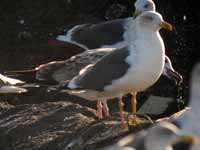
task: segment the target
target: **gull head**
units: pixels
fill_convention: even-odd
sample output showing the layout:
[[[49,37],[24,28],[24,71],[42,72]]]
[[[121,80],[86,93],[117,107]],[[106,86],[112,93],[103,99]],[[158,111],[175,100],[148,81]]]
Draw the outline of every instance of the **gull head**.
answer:
[[[155,11],[155,3],[151,0],[137,0],[134,5],[135,7],[135,12],[133,14],[134,17],[136,17],[142,13],[146,11]]]
[[[162,15],[158,13],[153,11],[148,11],[146,12],[145,12],[138,16],[136,19],[138,21],[139,25],[139,27],[143,28],[143,30],[154,31],[154,32],[158,31],[162,28],[166,29],[167,30],[172,31],[173,29],[172,25],[169,23],[163,20]]]
[[[169,79],[173,79],[179,83],[180,82],[182,82],[183,78],[178,72],[176,72],[172,66],[171,59],[170,61],[169,57],[165,56],[165,65],[163,71],[163,75],[169,78]]]
[[[171,144],[173,148],[173,150],[185,149],[192,150],[198,150],[200,149],[200,145],[199,140],[197,137],[190,135],[186,136],[182,136],[179,138],[178,138]]]
[[[196,138],[194,136],[190,135],[183,134],[180,129],[179,129],[174,125],[168,122],[163,122],[157,124],[152,127],[150,127],[147,134],[145,138],[145,147],[149,149],[147,150],[162,150],[160,149],[167,150],[172,150],[172,148],[171,146],[175,143],[181,141],[195,141]]]

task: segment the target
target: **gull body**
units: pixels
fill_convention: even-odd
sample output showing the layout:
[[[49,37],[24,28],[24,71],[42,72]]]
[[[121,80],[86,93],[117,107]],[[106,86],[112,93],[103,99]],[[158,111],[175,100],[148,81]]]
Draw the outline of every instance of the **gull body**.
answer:
[[[161,74],[163,70],[164,66],[164,45],[161,37],[158,31],[162,27],[172,29],[170,25],[163,21],[162,16],[158,13],[150,11],[144,13],[135,19],[133,25],[133,29],[135,33],[135,37],[131,42],[129,46],[114,51],[104,57],[95,64],[89,66],[79,73],[80,74],[72,79],[67,86],[67,92],[84,98],[90,100],[103,100],[112,98],[117,97],[121,97],[125,94],[132,92],[137,92],[142,91],[152,85],[157,81]],[[153,65],[155,68],[150,69]]]
[[[77,45],[81,47],[86,50],[88,49],[95,48],[103,47],[106,48],[122,48],[125,46],[129,45],[130,41],[134,39],[136,35],[134,35],[134,30],[132,30],[132,23],[135,18],[139,15],[146,11],[155,11],[155,3],[151,0],[137,0],[134,5],[135,7],[134,17],[130,17],[122,19],[118,19],[110,21],[102,22],[98,24],[85,24],[76,26],[69,30],[66,35],[62,35],[57,37],[57,40],[66,41]],[[172,73],[172,75],[168,75],[168,73],[165,73],[166,68],[163,73],[168,77],[173,76],[179,79],[180,79],[181,76],[175,72],[169,70],[169,73]],[[97,40],[92,40],[95,39]]]

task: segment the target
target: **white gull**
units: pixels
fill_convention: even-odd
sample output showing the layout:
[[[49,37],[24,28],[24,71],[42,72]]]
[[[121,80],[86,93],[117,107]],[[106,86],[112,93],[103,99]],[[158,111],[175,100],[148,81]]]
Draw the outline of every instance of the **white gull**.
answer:
[[[168,23],[164,21],[161,15],[156,12],[150,11],[142,14],[135,19],[133,23],[133,29],[135,38],[131,41],[129,46],[114,51],[104,57],[99,61],[95,64],[82,71],[82,73],[72,79],[69,83],[67,87],[67,92],[84,98],[90,100],[103,100],[112,98],[117,97],[121,98],[124,94],[131,93],[136,96],[136,93],[144,90],[152,85],[157,81],[161,74],[163,70],[164,66],[164,56],[165,58],[164,50],[165,50],[163,41],[159,33],[159,29],[163,27],[169,30],[172,30],[172,26]],[[136,97],[134,97],[132,103],[132,108],[134,112],[136,109]]]

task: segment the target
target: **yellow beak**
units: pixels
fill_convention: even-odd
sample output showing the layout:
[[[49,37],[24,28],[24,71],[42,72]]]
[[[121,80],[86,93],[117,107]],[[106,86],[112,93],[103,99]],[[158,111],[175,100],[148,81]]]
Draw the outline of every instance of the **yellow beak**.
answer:
[[[172,31],[173,30],[173,26],[169,23],[165,21],[163,21],[160,25],[161,27],[167,30]]]

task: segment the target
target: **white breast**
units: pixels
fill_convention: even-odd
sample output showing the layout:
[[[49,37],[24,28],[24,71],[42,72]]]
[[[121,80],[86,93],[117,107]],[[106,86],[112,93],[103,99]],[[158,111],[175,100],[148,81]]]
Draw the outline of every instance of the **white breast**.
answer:
[[[129,48],[130,50],[130,56],[128,56],[126,61],[130,64],[130,67],[125,75],[119,79],[113,81],[111,85],[110,85],[104,88],[109,91],[123,92],[124,94],[130,92],[137,92],[142,91],[154,84],[157,81],[161,74],[164,67],[164,45],[159,33],[157,34],[153,33],[155,34],[142,34],[138,35],[143,37],[138,38],[132,43]]]

